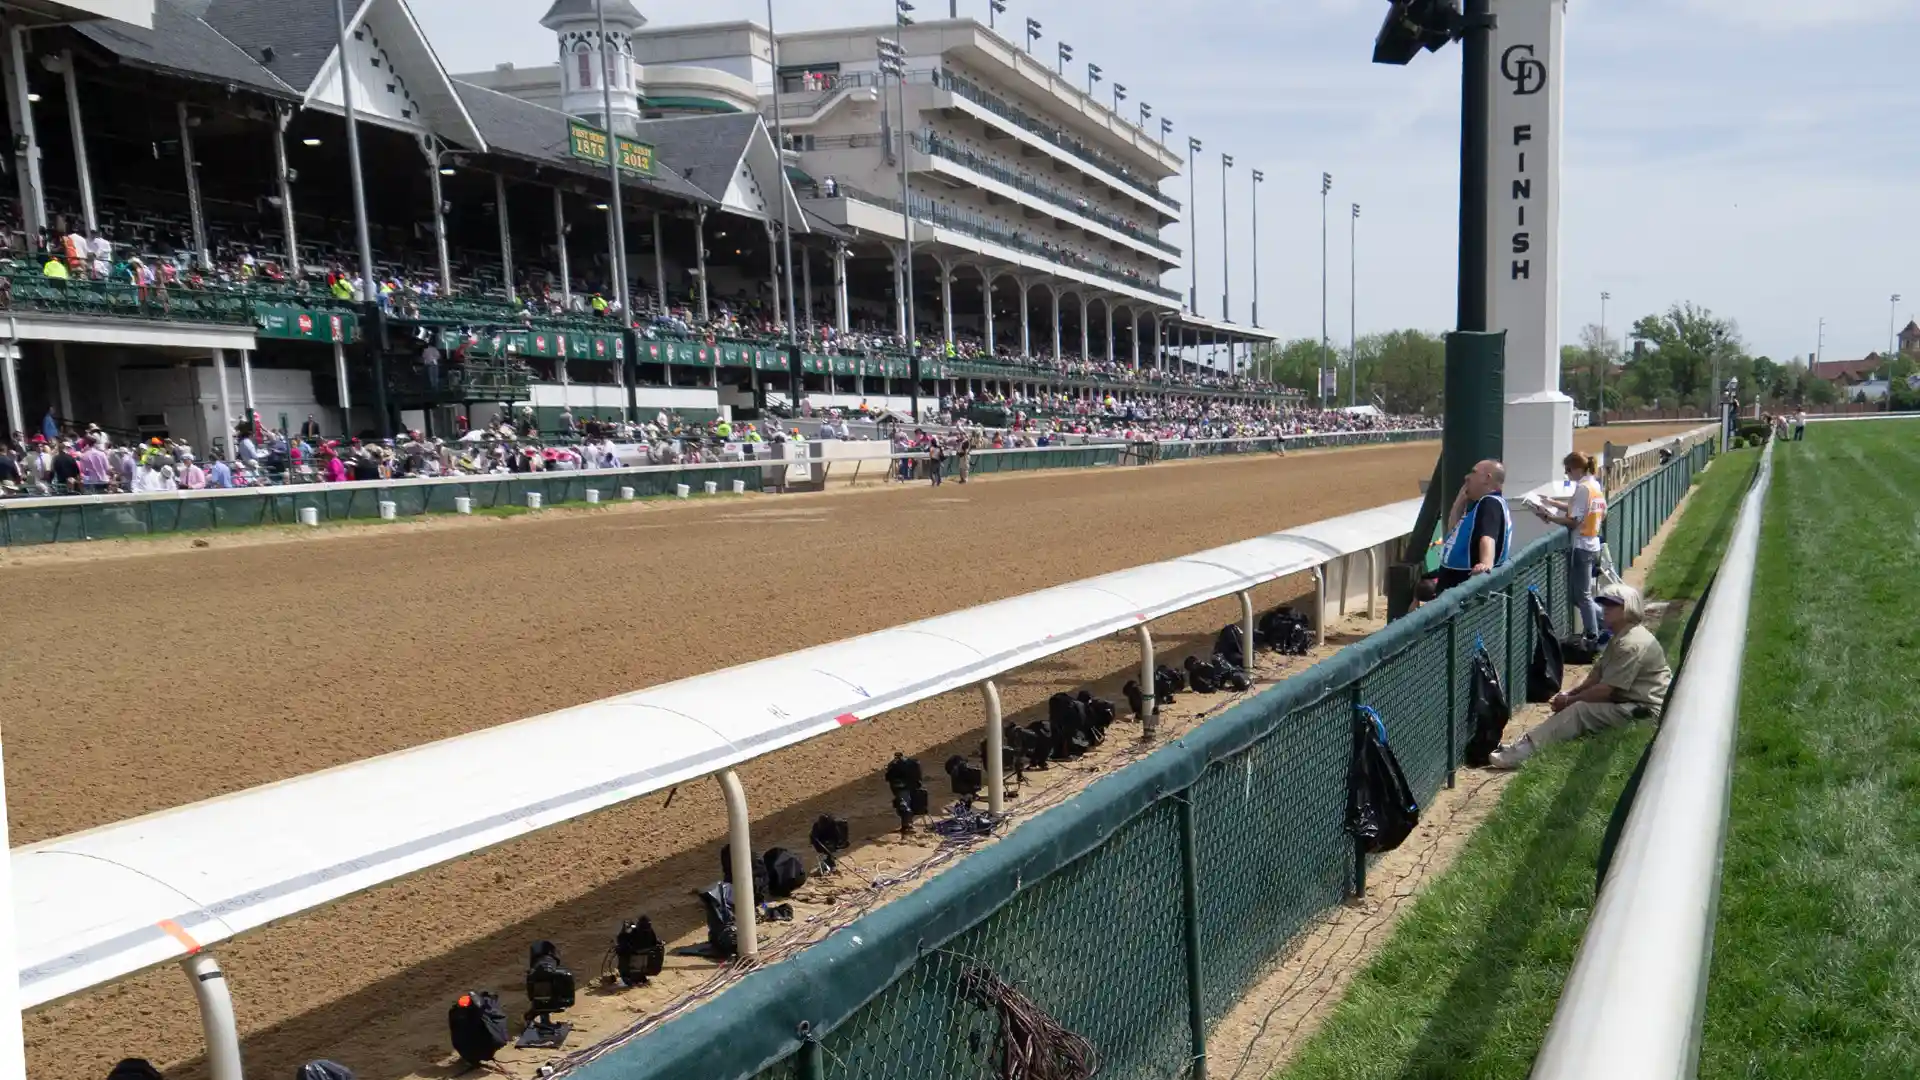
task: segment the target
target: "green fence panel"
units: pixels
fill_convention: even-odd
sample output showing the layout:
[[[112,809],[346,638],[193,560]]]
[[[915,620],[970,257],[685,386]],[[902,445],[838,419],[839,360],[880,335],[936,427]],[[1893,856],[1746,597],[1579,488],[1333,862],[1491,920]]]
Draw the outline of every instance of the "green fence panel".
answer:
[[[1368,675],[1361,687],[1361,703],[1375,708],[1388,728],[1389,738],[1414,793],[1424,805],[1445,783],[1451,758],[1449,753],[1448,696],[1434,691],[1448,685],[1446,628],[1438,625],[1423,632],[1414,642]]]

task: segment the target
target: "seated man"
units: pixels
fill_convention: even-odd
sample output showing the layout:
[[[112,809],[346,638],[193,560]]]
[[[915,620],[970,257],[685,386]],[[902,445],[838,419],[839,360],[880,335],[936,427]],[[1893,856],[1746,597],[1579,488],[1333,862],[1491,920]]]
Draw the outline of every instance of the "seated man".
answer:
[[[1653,634],[1642,625],[1644,610],[1641,592],[1623,583],[1604,586],[1595,598],[1612,638],[1580,687],[1551,698],[1552,717],[1513,744],[1492,752],[1489,767],[1502,770],[1516,769],[1542,747],[1598,731],[1623,726],[1636,719],[1660,719],[1672,674],[1663,650]]]

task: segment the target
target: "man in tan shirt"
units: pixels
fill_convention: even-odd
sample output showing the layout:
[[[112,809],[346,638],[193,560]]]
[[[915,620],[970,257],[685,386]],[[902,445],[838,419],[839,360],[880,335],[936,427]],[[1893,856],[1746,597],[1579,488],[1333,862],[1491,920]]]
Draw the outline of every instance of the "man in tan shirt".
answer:
[[[1549,703],[1555,715],[1513,744],[1491,753],[1489,767],[1504,770],[1517,769],[1540,748],[1631,723],[1634,719],[1660,719],[1672,675],[1663,649],[1652,633],[1643,626],[1644,602],[1638,590],[1622,583],[1602,587],[1595,599],[1613,637],[1579,688],[1556,695]]]

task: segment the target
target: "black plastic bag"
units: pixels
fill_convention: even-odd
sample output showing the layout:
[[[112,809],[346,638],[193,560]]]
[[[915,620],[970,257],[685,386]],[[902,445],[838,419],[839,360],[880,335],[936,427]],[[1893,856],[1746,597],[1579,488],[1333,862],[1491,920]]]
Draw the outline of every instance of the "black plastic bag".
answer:
[[[1594,639],[1581,636],[1570,636],[1560,640],[1559,645],[1563,664],[1593,664],[1597,659],[1601,648]]]
[[[1538,592],[1530,589],[1529,599],[1535,626],[1535,646],[1528,670],[1527,687],[1527,702],[1536,704],[1548,702],[1562,690],[1564,666],[1561,645],[1544,602]]]
[[[1347,829],[1364,852],[1376,854],[1395,850],[1418,825],[1420,808],[1389,745],[1385,724],[1374,709],[1362,706],[1355,715],[1352,759],[1350,765]]]
[[[1470,767],[1484,767],[1489,763],[1491,753],[1501,745],[1506,726],[1511,717],[1511,709],[1494,663],[1482,646],[1474,654],[1469,673],[1470,685],[1468,719],[1473,726],[1473,732],[1464,749],[1464,763]]]

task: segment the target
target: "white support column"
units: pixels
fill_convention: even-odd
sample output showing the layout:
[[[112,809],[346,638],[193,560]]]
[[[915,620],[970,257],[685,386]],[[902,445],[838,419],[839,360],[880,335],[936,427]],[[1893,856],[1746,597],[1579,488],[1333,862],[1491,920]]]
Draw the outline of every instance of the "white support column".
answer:
[[[1079,292],[1080,312],[1079,333],[1080,341],[1080,359],[1083,364],[1091,361],[1090,348],[1089,324],[1090,320],[1090,299],[1083,289]]]
[[[1052,329],[1052,356],[1056,364],[1062,362],[1063,358],[1062,347],[1062,332],[1060,302],[1060,290],[1049,283],[1048,288],[1051,297],[1053,322]]]
[[[192,239],[199,265],[204,271],[212,268],[211,254],[208,248],[203,207],[192,136],[193,125],[185,102],[176,102],[176,111],[188,198]]]
[[[497,221],[499,232],[500,253],[505,292],[510,304],[517,300],[515,285],[510,230],[510,217],[505,178],[503,174],[496,172],[494,176]],[[373,290],[370,282],[370,296],[377,296],[377,290]]]
[[[952,297],[953,267],[946,260],[935,257],[938,266],[943,330],[943,342],[950,343],[954,341],[954,327]]]
[[[847,279],[847,265],[848,251],[845,242],[836,243],[834,258],[835,323],[837,332],[844,334],[850,331],[849,297]]]
[[[53,345],[55,362],[58,403],[62,417],[71,421],[75,416],[72,400],[69,368],[64,343],[56,341]]]
[[[280,200],[281,222],[284,237],[286,264],[289,276],[297,277],[301,271],[293,199],[285,146],[285,132],[293,114],[291,110],[283,106],[276,106],[274,121],[274,146],[277,194]]]
[[[215,370],[220,406],[221,438],[225,459],[230,462],[236,458],[235,418],[231,408],[231,400],[224,349],[213,349],[210,353],[212,364]],[[337,355],[341,347],[336,343],[335,348]]]
[[[340,404],[343,437],[350,437],[353,429],[350,418],[350,411],[352,407],[344,345],[337,340],[333,345],[337,394]]]
[[[17,342],[0,344],[0,383],[2,383],[7,403],[8,436],[25,433],[24,410],[20,395],[18,373],[18,361],[21,347]]]
[[[784,308],[782,296],[779,252],[780,246],[775,224],[770,219],[764,226],[769,243],[768,248],[770,275],[769,280],[772,305],[771,310],[776,321],[783,321]]]
[[[1031,282],[1022,276],[1014,278],[1020,289],[1020,335],[1021,359],[1025,361],[1032,356],[1030,336],[1030,296]]]
[[[557,187],[552,190],[555,219],[557,253],[561,287],[562,304],[570,310],[572,298],[570,266],[568,252],[568,229],[565,213],[563,192]]]
[[[1131,367],[1137,371],[1140,367],[1141,352],[1140,347],[1140,323],[1139,312],[1130,305],[1127,309],[1129,314],[1129,338],[1131,354]]]
[[[811,275],[811,258],[810,249],[803,245],[800,250],[802,277],[802,296],[801,327],[810,334],[816,324],[813,316],[813,285]]]
[[[910,344],[912,339],[908,327],[908,308],[905,281],[905,266],[900,249],[888,245],[893,261],[894,289],[896,300],[896,332],[899,339]]]
[[[757,917],[753,870],[756,860],[752,847],[749,815],[743,786],[734,770],[727,769],[716,776],[724,792],[728,819],[733,905],[739,958],[744,961],[758,956]]]
[[[993,284],[997,276],[992,270],[982,267],[982,279],[984,339],[986,352],[989,360],[996,355],[996,343],[993,304]]]
[[[1106,338],[1106,361],[1111,364],[1115,359],[1115,340],[1114,307],[1111,297],[1102,302],[1105,310]]]
[[[699,314],[702,321],[710,320],[710,291],[708,285],[704,225],[707,213],[707,208],[703,205],[696,209],[696,250]]]
[[[27,77],[26,28],[19,25],[8,26],[5,60],[10,125],[15,139],[15,168],[24,221],[29,237],[29,244],[37,243],[39,233],[49,225],[41,176],[41,150],[32,113]]]
[[[660,211],[655,211],[652,216],[654,256],[656,279],[656,296],[657,304],[661,311],[666,312],[668,305],[668,298],[664,259],[664,251],[662,217]]]
[[[72,51],[68,48],[60,57],[77,180],[86,227],[90,235],[98,230],[98,222],[82,115],[78,94]]]
[[[210,952],[198,951],[181,960],[182,971],[190,981],[200,1009],[206,1048],[207,1067],[212,1080],[243,1080],[241,1050],[230,990],[219,964]]]
[[[1492,203],[1489,219],[1489,330],[1506,330],[1504,449],[1508,491],[1514,499],[1558,479],[1561,459],[1572,449],[1572,401],[1560,389],[1560,230],[1565,0],[1497,0],[1491,55],[1500,58],[1490,74],[1493,117],[1489,170]],[[1530,514],[1516,517],[1514,543],[1524,543],[1552,529]]]
[[[239,350],[244,406],[251,429],[257,418],[257,408],[250,359],[250,350]]]

